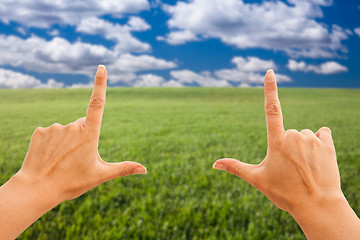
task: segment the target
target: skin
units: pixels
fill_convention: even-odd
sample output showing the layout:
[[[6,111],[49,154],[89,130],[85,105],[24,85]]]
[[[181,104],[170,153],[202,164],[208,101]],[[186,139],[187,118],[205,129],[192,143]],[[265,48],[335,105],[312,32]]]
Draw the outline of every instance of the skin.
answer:
[[[107,75],[105,67],[100,64],[96,74],[93,91],[85,118],[81,118],[64,126],[56,123],[47,128],[37,128],[32,136],[29,148],[21,169],[7,182],[0,189],[0,239],[14,239],[22,233],[29,226],[44,214],[62,202],[76,198],[91,189],[104,182],[120,177],[135,174],[146,174],[146,169],[141,164],[134,162],[107,163],[101,159],[98,149],[100,131],[105,102]]]
[[[225,158],[216,161],[213,166],[216,170],[224,170],[241,178],[252,185],[265,195],[276,206],[282,210],[289,212],[302,229],[307,238],[313,240],[322,239],[333,240],[359,239],[360,233],[360,220],[349,205],[341,189],[340,182],[340,176],[338,168],[335,149],[330,128],[322,127],[315,133],[308,129],[299,132],[292,129],[285,131],[283,125],[283,121],[280,103],[278,97],[276,79],[273,71],[269,70],[265,76],[264,82],[265,104],[265,113],[266,117],[268,146],[266,158],[258,165],[247,164],[234,159]]]

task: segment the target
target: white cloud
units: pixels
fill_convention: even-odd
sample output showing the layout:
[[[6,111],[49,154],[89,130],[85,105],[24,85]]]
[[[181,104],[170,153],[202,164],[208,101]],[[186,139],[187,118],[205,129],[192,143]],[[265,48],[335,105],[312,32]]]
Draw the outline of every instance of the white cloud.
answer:
[[[128,83],[136,78],[136,72],[147,70],[166,69],[177,67],[174,62],[156,58],[149,55],[140,55],[136,56],[128,53],[124,54],[108,49],[101,45],[95,45],[86,43],[78,42],[71,43],[64,38],[56,37],[49,41],[35,36],[24,39],[14,36],[10,36],[0,35],[0,49],[2,49],[2,55],[0,59],[0,65],[9,65],[15,67],[22,67],[28,70],[44,73],[60,73],[83,74],[92,78],[94,73],[94,66],[101,64],[106,65],[109,72],[109,81],[112,83],[121,82]]]
[[[127,24],[132,31],[145,31],[151,29],[151,26],[143,19],[139,17],[131,16]]]
[[[165,12],[169,14],[171,18],[167,21],[169,28],[173,30],[166,37],[158,38],[160,40],[164,40],[171,44],[179,44],[184,42],[210,38],[217,38],[226,44],[235,46],[240,49],[253,48],[259,48],[276,50],[280,50],[285,52],[292,57],[301,57],[324,58],[337,56],[341,52],[345,52],[346,48],[341,42],[348,37],[349,31],[335,25],[330,28],[316,20],[324,16],[320,6],[330,6],[333,1],[321,0],[288,0],[291,5],[281,1],[264,1],[260,4],[256,3],[245,3],[241,0],[195,0],[187,2],[178,1],[174,6],[164,4],[162,5]],[[181,32],[186,32],[186,34],[175,34]]]
[[[146,75],[142,75],[138,76],[138,78],[135,82],[133,86],[136,87],[157,87],[162,85],[165,81],[165,80],[163,77],[151,74],[144,74]]]
[[[56,80],[52,79],[48,79],[47,83],[46,84],[42,84],[36,88],[62,88],[64,87],[64,83],[62,82],[57,82]]]
[[[122,55],[112,63],[107,66],[109,70],[109,78],[112,83],[121,82],[128,83],[128,84],[136,78],[135,72],[158,69],[168,69],[175,68],[177,65],[173,62],[155,58],[155,57],[148,55],[144,55],[136,56],[129,54]]]
[[[277,69],[276,64],[271,60],[263,60],[256,57],[249,57],[245,58],[241,57],[235,57],[230,61],[236,65],[236,68],[228,69],[223,69],[215,71],[215,75],[219,78],[234,82],[240,83],[245,86],[249,84],[263,84],[264,73],[268,68]],[[281,82],[290,82],[291,78],[285,75],[280,74],[276,73],[277,79],[279,83]]]
[[[298,62],[294,60],[289,60],[287,67],[291,70],[293,71],[314,72],[318,74],[333,74],[343,72],[347,72],[348,68],[334,61],[330,61],[317,65],[306,64],[303,60]]]
[[[5,54],[10,54],[16,52],[17,47],[20,53],[14,54],[21,56],[23,52],[31,53],[37,56],[32,56],[27,62],[41,58],[49,58],[44,67],[46,72],[51,68],[55,68],[59,70],[50,70],[50,72],[65,72],[69,73],[78,72],[88,72],[83,70],[84,66],[96,59],[102,63],[106,63],[118,58],[121,54],[135,52],[147,52],[152,48],[149,44],[141,41],[133,36],[131,32],[148,30],[152,27],[140,17],[132,16],[128,17],[128,22],[122,25],[99,19],[105,15],[110,15],[115,18],[123,18],[131,14],[150,9],[149,1],[145,0],[119,1],[105,0],[100,1],[92,0],[87,1],[77,0],[65,0],[61,1],[37,0],[28,1],[18,0],[5,0],[0,2],[0,21],[7,23],[12,21],[22,25],[17,29],[21,34],[26,35],[26,31],[29,27],[42,28],[47,28],[47,34],[55,37],[50,41],[34,36],[27,39],[16,38],[11,36],[7,37],[0,35],[0,49],[5,51]],[[56,37],[60,35],[60,30],[53,28],[55,23],[61,28],[68,25],[74,26],[76,31],[85,34],[96,35],[115,42],[115,46],[111,49],[106,48],[102,45],[90,44],[82,43],[80,37],[76,43],[72,43],[62,38]],[[15,65],[19,66],[27,60],[20,60]],[[53,55],[49,55],[49,50],[54,51]],[[43,66],[41,59],[37,65]],[[13,63],[6,63],[14,66],[14,61],[9,61]],[[20,42],[25,43],[23,47],[20,46]],[[16,40],[15,44],[10,40]],[[30,63],[28,65],[33,65],[36,63]],[[47,49],[40,49],[44,46]],[[69,65],[72,65],[69,72]],[[27,65],[23,67],[29,69]],[[99,62],[95,62],[95,67],[98,63]],[[68,65],[65,61],[69,61]]]
[[[115,60],[113,65],[117,69],[121,71],[127,71],[136,72],[145,70],[160,69],[166,69],[173,68],[177,66],[174,62],[167,61],[162,59],[158,59],[152,56],[148,55],[141,55],[137,56],[129,54],[123,54],[116,61]]]
[[[73,84],[70,86],[68,87],[71,88],[92,88],[94,84],[92,83],[94,82],[91,82],[87,83],[77,83]]]
[[[26,31],[23,27],[19,27],[16,29],[20,34],[25,35],[28,33]]]
[[[32,76],[6,69],[0,68],[0,88],[61,88],[65,85],[63,83],[55,81],[54,79],[49,79],[44,85],[39,79],[32,77]]]
[[[360,27],[356,28],[355,27],[354,31],[360,38]]]
[[[182,85],[196,85],[206,87],[228,87],[232,86],[226,81],[221,79],[214,78],[210,72],[203,72],[199,74],[189,70],[179,70],[175,71],[171,71],[170,73],[173,78],[173,82],[174,80]]]
[[[191,41],[197,41],[198,39],[195,34],[190,31],[186,30],[184,31],[174,31],[169,33],[166,37],[166,38],[161,36],[157,36],[157,40],[164,41],[165,41],[170,44],[175,45],[183,44],[183,43]]]
[[[178,82],[173,80],[167,81],[162,77],[157,75],[151,74],[146,74],[142,75],[139,75],[132,85],[135,87],[180,87],[183,85]]]
[[[233,63],[237,66],[237,68],[241,70],[241,71],[248,72],[266,71],[267,69],[271,68],[275,69],[277,67],[276,66],[273,60],[263,60],[256,57],[247,57],[246,59],[242,57],[235,57],[230,61]]]
[[[56,37],[49,41],[35,36],[24,39],[14,36],[10,36],[0,35],[0,48],[2,51],[2,56],[0,59],[0,65],[10,65],[16,67],[22,67],[26,69],[39,72],[58,73],[66,73],[83,74],[88,75],[90,70],[101,62],[105,64],[109,63],[112,59],[116,58],[116,54],[103,46],[99,45],[93,45],[79,42],[71,43],[65,39],[58,37]]]
[[[0,3],[0,21],[7,23],[11,21],[17,22],[25,26],[44,28],[48,28],[57,23],[72,25],[78,25],[83,18],[96,17],[106,15],[111,15],[114,17],[120,18],[129,13],[137,13],[150,8],[148,0],[115,1],[111,0],[101,0],[103,1],[89,0],[85,1],[81,0],[12,0],[2,0]]]
[[[55,29],[54,29],[50,31],[47,31],[47,34],[51,36],[59,36],[60,34],[59,30]]]
[[[171,81],[168,81],[162,84],[164,85],[161,86],[166,87],[182,87],[183,85],[178,82],[174,80],[169,80]]]
[[[87,18],[81,20],[80,24],[77,26],[76,31],[83,33],[94,35],[98,35],[102,36],[107,39],[116,41],[116,45],[113,50],[120,53],[133,52],[144,52],[149,51],[151,47],[148,43],[144,43],[140,41],[131,35],[131,31],[142,31],[150,29],[150,25],[149,25],[142,19],[138,17],[131,17],[126,25],[115,24],[98,18],[93,17]]]
[[[236,68],[226,69],[222,69],[214,71],[215,72],[204,71],[200,73],[196,73],[190,70],[179,70],[171,71],[170,74],[173,78],[172,80],[184,86],[189,85],[194,85],[208,87],[227,87],[232,86],[231,82],[238,87],[246,87],[262,85],[264,77],[265,71],[270,68],[276,69],[277,67],[275,63],[271,60],[263,60],[256,57],[249,57],[245,58],[241,57],[235,57],[230,61],[236,65]],[[276,73],[278,83],[291,82],[292,80],[291,78],[285,75]]]

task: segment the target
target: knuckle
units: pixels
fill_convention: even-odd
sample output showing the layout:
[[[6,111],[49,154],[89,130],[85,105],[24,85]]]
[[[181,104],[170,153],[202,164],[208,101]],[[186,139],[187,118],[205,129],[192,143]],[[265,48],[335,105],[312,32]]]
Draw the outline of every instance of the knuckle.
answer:
[[[300,134],[297,130],[293,129],[288,129],[285,133],[287,137],[293,137],[291,138],[298,137],[300,136]]]
[[[233,167],[233,169],[232,169],[234,174],[239,175],[240,175],[241,169],[240,165],[239,164],[235,164]]]
[[[101,97],[92,97],[90,101],[89,107],[93,109],[103,109],[105,104],[105,99]]]
[[[81,123],[79,126],[79,130],[80,134],[86,138],[86,139],[90,139],[89,133],[87,129],[84,124],[85,123]]]
[[[39,128],[36,128],[33,134],[33,135],[37,136],[35,135],[43,135],[45,132],[46,131],[45,128],[41,127],[37,127]]]
[[[120,171],[120,175],[122,176],[126,176],[131,175],[132,171],[132,170],[129,165],[125,162]]]
[[[318,130],[322,131],[325,131],[331,133],[331,129],[325,126],[322,127]]]
[[[272,141],[273,145],[277,147],[275,149],[279,150],[280,151],[284,151],[282,150],[286,149],[286,140],[285,142],[283,138],[273,138]]]
[[[55,123],[50,126],[51,127],[57,129],[58,129],[64,126],[58,123]]]
[[[58,131],[62,129],[63,127],[64,126],[58,123],[55,123],[53,124],[48,128],[50,132],[51,131]]]
[[[276,102],[272,102],[266,103],[265,110],[266,114],[269,115],[280,115],[281,113],[281,107],[279,102],[275,101]]]
[[[97,76],[95,81],[94,84],[95,86],[100,87],[104,87],[105,82],[106,84],[107,79],[103,76]]]
[[[277,87],[276,83],[269,83],[265,85],[265,90],[269,92],[276,92],[277,91]]]
[[[75,135],[73,134],[77,133],[77,127],[75,123],[73,122],[72,122],[68,124],[63,127],[64,132],[68,135]]]
[[[300,131],[300,133],[305,134],[313,134],[313,132],[309,129],[304,129]]]
[[[125,168],[124,166],[121,170],[121,174],[122,176],[126,176],[131,174],[130,168],[125,166]]]

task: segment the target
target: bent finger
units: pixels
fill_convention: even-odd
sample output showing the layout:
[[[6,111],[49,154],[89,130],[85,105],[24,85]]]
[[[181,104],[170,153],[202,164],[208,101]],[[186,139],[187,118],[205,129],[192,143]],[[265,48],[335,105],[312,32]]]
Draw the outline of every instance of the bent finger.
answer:
[[[304,135],[312,136],[316,135],[309,129],[303,129],[300,133]]]
[[[321,127],[316,133],[316,135],[320,140],[326,144],[330,145],[334,145],[332,137],[330,128],[326,127]]]

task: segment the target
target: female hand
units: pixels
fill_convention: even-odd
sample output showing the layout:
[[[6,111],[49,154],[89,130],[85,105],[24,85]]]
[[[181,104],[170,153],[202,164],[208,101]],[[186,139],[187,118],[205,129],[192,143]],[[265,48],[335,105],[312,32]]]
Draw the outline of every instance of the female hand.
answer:
[[[18,173],[29,181],[38,186],[61,201],[73,199],[79,196],[95,186],[112,179],[133,174],[142,174],[146,173],[145,167],[138,163],[132,162],[108,163],[103,161],[100,156],[98,151],[98,147],[101,124],[105,101],[107,79],[107,75],[105,67],[100,65],[96,74],[94,88],[87,111],[86,117],[77,120],[64,126],[56,123],[47,128],[37,128],[34,133],[31,140],[29,149],[24,161],[23,165]]]
[[[91,97],[86,116],[64,126],[56,123],[47,128],[37,128],[33,134],[27,154],[20,170],[6,183],[0,187],[0,239],[14,239],[42,215],[63,201],[76,198],[90,189],[106,181],[123,176],[146,173],[145,167],[138,163],[132,162],[107,163],[101,159],[98,150],[98,145],[102,118],[105,102],[107,79],[107,74],[104,66],[99,66],[96,74],[93,92]]]
[[[322,126],[315,134],[310,130],[306,129],[299,132],[293,129],[285,131],[283,125],[282,113],[278,96],[275,75],[273,71],[269,70],[264,79],[265,109],[268,144],[267,155],[263,161],[258,165],[247,164],[234,159],[221,159],[216,161],[213,167],[220,170],[225,170],[247,181],[268,197],[277,207],[290,213],[300,225],[308,238],[317,239],[355,239],[356,231],[359,235],[360,227],[359,220],[348,204],[341,190],[340,179],[335,150],[330,129]]]

